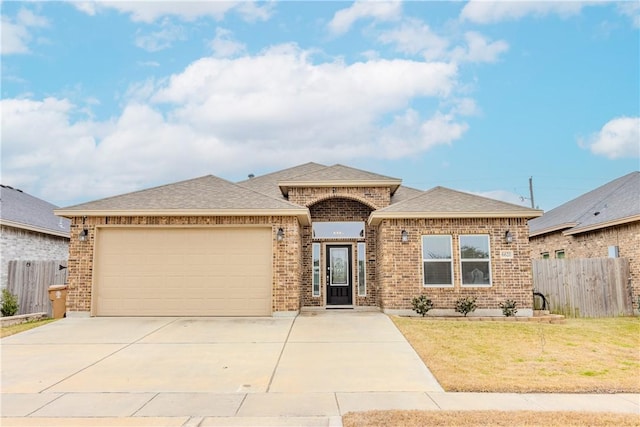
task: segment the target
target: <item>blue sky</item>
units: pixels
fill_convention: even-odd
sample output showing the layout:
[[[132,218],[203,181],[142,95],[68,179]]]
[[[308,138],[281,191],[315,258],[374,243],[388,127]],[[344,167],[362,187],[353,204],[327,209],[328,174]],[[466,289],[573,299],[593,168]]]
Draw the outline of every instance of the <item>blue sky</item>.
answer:
[[[235,181],[311,161],[329,165],[340,163],[403,179],[403,184],[424,190],[438,185],[528,205],[528,179],[533,176],[535,204],[546,211],[611,180],[640,168],[640,3],[636,2],[256,2],[48,2],[2,2],[2,59],[2,182],[62,206],[209,174]]]

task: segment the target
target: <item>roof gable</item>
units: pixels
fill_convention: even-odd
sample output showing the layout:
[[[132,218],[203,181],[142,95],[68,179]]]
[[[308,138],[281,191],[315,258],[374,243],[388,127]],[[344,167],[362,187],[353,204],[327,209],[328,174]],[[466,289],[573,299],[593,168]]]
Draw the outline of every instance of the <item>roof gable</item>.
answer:
[[[260,176],[255,177],[238,182],[237,185],[260,192],[260,193],[281,199],[286,200],[279,188],[277,184],[281,181],[291,179],[291,178],[310,173],[326,168],[325,165],[310,162],[305,164]]]
[[[57,217],[54,214],[55,205],[8,186],[2,185],[0,188],[0,222],[5,225],[65,237],[69,237],[70,225],[70,220]]]
[[[300,206],[252,190],[214,176],[210,175],[203,177],[120,195],[56,210],[56,214],[63,216],[94,215],[244,215],[292,214],[306,216],[309,212]]]
[[[541,217],[530,222],[530,237],[555,231],[566,230],[564,234],[573,234],[609,226],[621,223],[640,220],[640,172],[635,171],[610,182],[578,197],[547,212]]]
[[[454,190],[438,186],[409,199],[404,200],[372,213],[369,222],[375,225],[385,218],[484,218],[488,217],[499,218],[533,218],[541,215],[542,211]]]
[[[288,189],[294,187],[318,187],[351,186],[390,187],[392,195],[397,190],[402,181],[399,179],[386,176],[338,164],[301,175],[281,180],[278,184],[285,197],[288,193]]]

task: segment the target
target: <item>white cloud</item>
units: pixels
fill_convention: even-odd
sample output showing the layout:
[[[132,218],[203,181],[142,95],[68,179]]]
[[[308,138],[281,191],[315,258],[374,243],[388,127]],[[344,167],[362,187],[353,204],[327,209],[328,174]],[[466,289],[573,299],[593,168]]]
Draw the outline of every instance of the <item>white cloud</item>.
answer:
[[[1,16],[1,34],[0,53],[4,55],[9,54],[22,54],[30,52],[29,45],[33,38],[32,31],[35,28],[43,28],[49,25],[48,20],[44,17],[35,14],[31,11],[21,7],[14,20],[5,15]]]
[[[640,2],[636,1],[627,1],[618,3],[618,10],[621,14],[626,16],[630,18],[634,27],[636,28],[640,28]]]
[[[396,51],[407,55],[421,56],[427,60],[452,60],[456,62],[496,62],[500,55],[508,50],[509,46],[504,40],[491,41],[478,32],[468,32],[464,34],[465,45],[450,47],[453,43],[451,38],[442,37],[434,32],[423,21],[412,18],[405,19],[396,29],[382,31],[378,37],[380,43],[393,45]]]
[[[334,34],[338,35],[346,33],[357,20],[370,18],[376,21],[392,21],[400,18],[402,10],[402,4],[398,1],[392,1],[388,2],[378,1],[368,1],[358,0],[348,8],[337,11],[328,25],[330,31]]]
[[[551,14],[556,14],[562,17],[566,17],[580,13],[581,9],[585,6],[585,2],[577,1],[563,1],[547,0],[525,1],[498,1],[470,0],[462,10],[460,15],[461,19],[480,24],[487,24],[505,21],[513,21],[518,20],[528,15],[538,16],[539,17]]]
[[[1,26],[2,43],[1,41],[0,45],[2,55],[9,54],[29,53],[28,41],[30,41],[31,37],[26,27],[15,23],[7,17],[3,16],[2,15]]]
[[[451,53],[451,57],[454,61],[465,62],[486,62],[491,63],[497,61],[500,54],[506,52],[509,47],[508,43],[502,40],[491,42],[486,39],[482,34],[475,32],[468,32],[464,34],[467,44],[466,48],[460,47],[456,47]]]
[[[587,139],[586,144],[594,154],[604,156],[613,159],[625,157],[640,158],[640,117],[620,117],[611,120],[604,125],[600,131],[592,135]],[[585,141],[579,140],[581,146],[585,146]]]
[[[147,34],[143,33],[139,30],[135,40],[135,45],[150,52],[156,52],[171,47],[175,41],[181,40],[185,40],[186,36],[182,27],[174,24],[167,18],[165,18],[160,25],[160,29],[156,31]]]
[[[382,32],[378,38],[379,41],[385,44],[393,44],[399,52],[413,55],[420,54],[424,56],[427,60],[439,59],[445,56],[449,44],[448,40],[437,35],[426,24],[419,20],[410,18],[405,20],[398,28],[391,30]]]
[[[210,17],[216,20],[222,20],[229,11],[237,9],[240,15],[247,21],[265,20],[269,18],[271,14],[272,4],[257,7],[253,2],[239,1],[191,1],[187,2],[175,1],[97,1],[93,2],[83,2],[73,3],[77,9],[92,16],[102,10],[115,9],[121,13],[130,15],[133,22],[153,23],[160,18],[168,16],[174,16],[186,21],[193,21],[201,17]]]
[[[454,115],[437,112],[431,117],[425,120],[414,109],[407,109],[404,114],[396,116],[392,124],[380,131],[380,157],[391,158],[401,158],[425,151],[437,145],[447,145],[462,137],[468,128],[467,123],[457,123]]]
[[[347,162],[352,159],[413,156],[438,144],[450,144],[462,135],[467,127],[452,111],[416,111],[409,108],[413,101],[423,98],[447,99],[457,83],[457,68],[454,64],[399,60],[372,60],[349,65],[337,60],[319,63],[310,60],[310,53],[291,45],[275,46],[255,56],[233,58],[202,58],[168,79],[150,80],[131,87],[120,115],[108,121],[77,120],[82,109],[65,99],[26,100],[2,99],[3,181],[62,205],[211,173],[221,175],[259,169],[283,167],[307,161],[327,162]]]
[[[246,48],[244,44],[233,39],[233,34],[230,30],[218,27],[216,30],[215,38],[209,43],[215,57],[231,57],[245,52]]]

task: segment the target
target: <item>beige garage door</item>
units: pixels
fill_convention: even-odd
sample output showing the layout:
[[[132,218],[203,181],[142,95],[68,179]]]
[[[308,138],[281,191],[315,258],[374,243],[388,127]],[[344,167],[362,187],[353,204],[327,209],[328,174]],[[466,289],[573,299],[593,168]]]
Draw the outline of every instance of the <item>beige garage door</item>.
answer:
[[[94,289],[94,313],[100,316],[271,316],[272,253],[271,230],[267,228],[100,228],[96,238],[95,274]]]

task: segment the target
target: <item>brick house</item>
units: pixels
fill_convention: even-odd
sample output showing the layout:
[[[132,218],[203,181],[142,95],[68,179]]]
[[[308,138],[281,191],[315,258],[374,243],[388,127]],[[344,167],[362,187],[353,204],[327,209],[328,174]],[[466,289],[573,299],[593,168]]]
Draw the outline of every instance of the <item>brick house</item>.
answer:
[[[453,313],[454,300],[469,294],[478,297],[477,315],[502,315],[498,304],[508,298],[518,301],[518,315],[532,316],[532,285],[527,220],[541,215],[540,211],[439,187],[424,192],[401,185],[401,180],[340,165],[328,166],[310,163],[235,183],[208,176],[60,209],[56,213],[72,220],[68,283],[69,287],[68,314],[101,316],[136,315],[228,316],[239,315],[273,316],[294,315],[302,309],[347,308],[375,308],[390,313],[412,314],[411,299],[424,292],[435,302],[434,313]]]
[[[53,212],[56,206],[12,187],[0,184],[0,232],[1,264],[0,287],[5,289],[8,285],[8,263],[12,260],[66,260],[69,253],[68,247],[69,243],[70,220],[55,216]]]
[[[530,243],[533,259],[552,258],[602,258],[610,256],[628,258],[629,264],[633,301],[636,302],[640,296],[640,172],[635,171],[612,181],[551,210],[540,217],[530,221]]]

